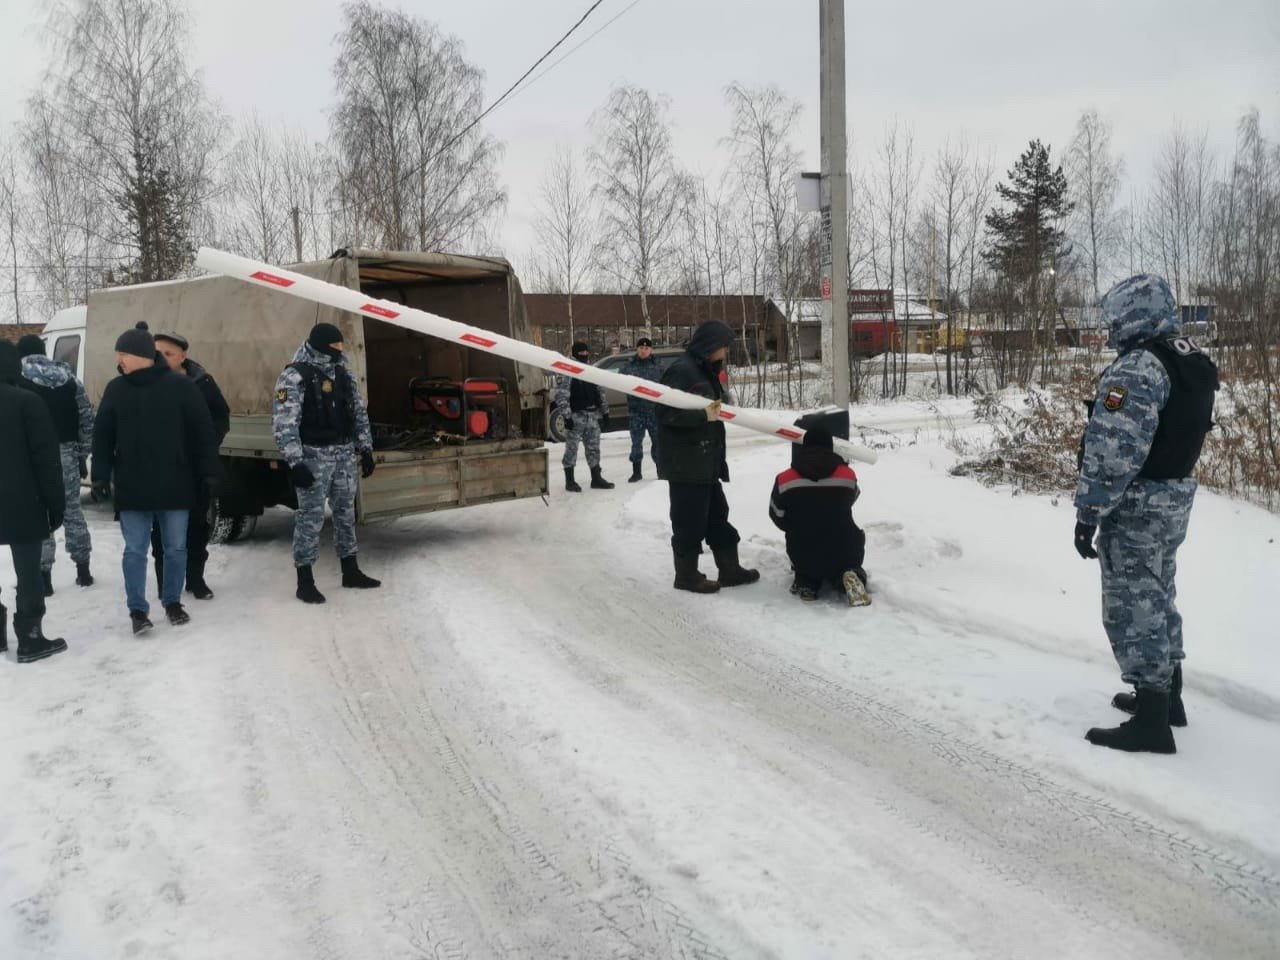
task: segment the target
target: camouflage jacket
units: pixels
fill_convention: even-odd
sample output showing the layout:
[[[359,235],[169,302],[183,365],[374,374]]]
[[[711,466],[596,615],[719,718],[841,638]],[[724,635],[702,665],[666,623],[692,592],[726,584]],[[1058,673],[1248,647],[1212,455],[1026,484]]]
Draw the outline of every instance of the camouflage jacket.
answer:
[[[32,383],[51,389],[56,389],[71,381],[75,382],[78,417],[77,455],[81,458],[87,458],[91,453],[94,425],[94,409],[81,382],[75,377],[70,366],[66,363],[38,354],[25,357],[21,360],[23,377]]]
[[[273,438],[287,462],[291,467],[303,461],[304,454],[299,429],[304,397],[302,374],[289,365],[280,375],[277,381],[273,398]],[[373,449],[370,421],[356,381],[344,359],[336,363],[305,342],[294,355],[293,363],[305,363],[319,368],[326,377],[344,376],[348,378],[353,407],[352,411],[355,424],[355,448],[362,451]]]

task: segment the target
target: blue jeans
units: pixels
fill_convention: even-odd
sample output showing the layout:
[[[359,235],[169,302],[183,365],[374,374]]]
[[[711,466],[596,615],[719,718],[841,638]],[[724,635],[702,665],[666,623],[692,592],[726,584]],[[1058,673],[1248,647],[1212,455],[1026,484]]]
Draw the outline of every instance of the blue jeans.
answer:
[[[165,606],[180,602],[186,573],[186,539],[189,510],[138,511],[120,511],[120,524],[125,544],[122,564],[128,610],[148,613],[149,605],[146,599],[147,557],[153,521],[159,526],[165,557],[161,602]]]

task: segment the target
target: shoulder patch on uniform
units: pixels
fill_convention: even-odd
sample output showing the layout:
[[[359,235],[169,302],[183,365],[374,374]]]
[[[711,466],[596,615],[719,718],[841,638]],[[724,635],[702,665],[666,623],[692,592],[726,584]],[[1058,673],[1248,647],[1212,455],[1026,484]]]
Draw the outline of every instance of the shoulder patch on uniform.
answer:
[[[1128,388],[1118,385],[1108,386],[1103,399],[1103,405],[1106,410],[1112,412],[1118,411],[1123,407],[1128,395]]]
[[[282,388],[276,391],[276,397],[279,402],[286,402],[288,394],[286,389]]]

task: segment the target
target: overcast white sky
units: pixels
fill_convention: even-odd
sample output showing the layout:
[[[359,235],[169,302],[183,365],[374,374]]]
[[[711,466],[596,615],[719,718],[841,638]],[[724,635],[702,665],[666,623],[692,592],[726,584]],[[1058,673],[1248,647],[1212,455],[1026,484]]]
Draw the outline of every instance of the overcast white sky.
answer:
[[[895,115],[913,125],[921,151],[930,154],[946,137],[964,134],[994,150],[998,170],[1005,171],[1032,136],[1063,147],[1082,108],[1094,106],[1115,126],[1115,145],[1126,161],[1131,182],[1144,185],[1160,140],[1178,122],[1191,131],[1205,130],[1221,154],[1230,149],[1236,118],[1253,105],[1262,110],[1265,127],[1280,131],[1280,0],[960,0],[847,2],[848,117],[855,156],[869,153]],[[512,198],[502,240],[510,255],[520,258],[531,244],[529,221],[541,172],[556,143],[587,145],[586,119],[616,81],[632,82],[669,96],[680,162],[695,171],[714,173],[723,160],[717,144],[728,128],[722,89],[735,80],[754,87],[775,83],[804,104],[800,145],[810,169],[817,167],[817,0],[637,0],[606,0],[564,49],[576,44],[622,11],[627,11],[544,78],[493,113],[485,123],[507,145],[503,174]],[[341,5],[337,0],[202,0],[196,7],[192,60],[203,71],[208,89],[232,117],[254,111],[324,137],[333,89],[331,70]],[[589,0],[403,0],[399,8],[432,20],[464,41],[468,58],[485,70],[488,100],[506,88],[590,5]],[[45,61],[42,0],[0,0],[0,131],[21,114],[23,101],[38,86]]]

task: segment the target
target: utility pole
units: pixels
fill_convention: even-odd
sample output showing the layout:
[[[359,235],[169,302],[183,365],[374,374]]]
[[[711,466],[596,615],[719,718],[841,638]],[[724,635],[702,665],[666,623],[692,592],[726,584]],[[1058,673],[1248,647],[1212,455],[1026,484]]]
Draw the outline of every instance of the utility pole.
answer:
[[[821,192],[823,243],[824,328],[823,333],[824,367],[830,365],[833,403],[844,410],[850,401],[849,311],[848,306],[848,183],[846,143],[845,37],[843,0],[819,0],[820,34]]]
[[[296,262],[301,263],[303,259],[302,242],[302,234],[300,218],[300,208],[296,205],[291,208],[291,218],[294,238]]]

